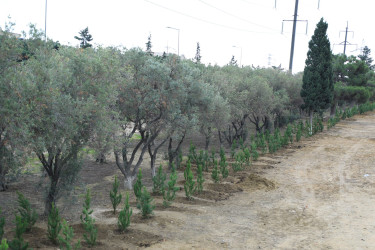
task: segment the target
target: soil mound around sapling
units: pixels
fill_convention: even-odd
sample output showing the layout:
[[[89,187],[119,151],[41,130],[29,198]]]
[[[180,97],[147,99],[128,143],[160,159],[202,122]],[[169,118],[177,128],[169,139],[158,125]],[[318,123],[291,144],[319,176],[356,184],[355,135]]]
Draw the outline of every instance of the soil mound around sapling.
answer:
[[[251,192],[258,190],[264,190],[268,191],[276,189],[276,183],[265,178],[255,174],[250,174],[249,176],[243,177],[242,181],[238,184],[237,184],[240,188],[244,190],[244,191]]]

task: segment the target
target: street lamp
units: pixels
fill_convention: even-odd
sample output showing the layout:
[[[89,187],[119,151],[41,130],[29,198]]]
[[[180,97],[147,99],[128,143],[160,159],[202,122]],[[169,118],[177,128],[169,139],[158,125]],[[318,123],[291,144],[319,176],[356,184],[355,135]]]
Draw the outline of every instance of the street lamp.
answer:
[[[231,47],[238,48],[241,50],[240,61],[240,67],[242,67],[242,47],[236,46],[234,45]]]
[[[173,29],[178,31],[178,57],[179,55],[179,41],[180,33],[180,29],[175,28],[171,27],[170,28],[169,26],[165,28]]]
[[[46,40],[46,36],[47,32],[46,34],[47,22],[47,0],[45,2],[45,42]]]

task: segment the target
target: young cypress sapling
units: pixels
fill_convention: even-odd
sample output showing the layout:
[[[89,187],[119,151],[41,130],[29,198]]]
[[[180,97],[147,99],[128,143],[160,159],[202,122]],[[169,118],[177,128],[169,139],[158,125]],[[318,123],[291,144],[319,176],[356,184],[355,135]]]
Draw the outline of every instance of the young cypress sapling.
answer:
[[[218,164],[216,160],[214,161],[214,165],[211,176],[215,183],[217,183],[219,181],[219,177]]]
[[[175,186],[177,179],[177,174],[173,164],[172,165],[172,170],[170,174],[170,179],[167,185],[167,189],[164,191],[163,196],[163,206],[166,207],[170,206],[172,200],[173,201],[175,199],[176,191],[180,190],[179,189],[179,188]]]
[[[224,179],[228,177],[229,173],[228,167],[227,169],[228,163],[226,162],[226,158],[224,154],[221,158],[219,163],[220,167],[220,171],[222,175],[223,180]]]
[[[29,232],[34,224],[35,224],[38,217],[36,212],[35,209],[32,209],[29,201],[25,198],[23,194],[17,191],[18,199],[18,204],[19,206],[18,210],[22,219],[26,224],[26,232]]]
[[[150,194],[147,190],[146,187],[143,187],[138,203],[139,203],[139,208],[141,209],[142,217],[145,218],[149,218],[153,213],[155,206],[152,202],[153,202],[153,199]]]
[[[59,235],[58,238],[60,249],[73,250],[77,250],[81,248],[80,240],[74,245],[72,247],[72,242],[71,242],[74,236],[74,231],[72,227],[70,226],[69,225],[65,219],[63,219],[62,224],[62,235]]]
[[[1,241],[4,235],[4,234],[5,218],[1,216],[2,211],[1,210],[1,206],[0,209],[0,217],[1,215],[0,220],[0,241]]]
[[[237,141],[234,139],[231,146],[231,158],[234,158],[235,154],[235,150],[237,149]]]
[[[110,192],[110,198],[113,208],[113,213],[116,214],[116,209],[117,207],[120,203],[122,199],[122,196],[118,189],[119,187],[119,183],[116,174],[115,179],[115,180],[113,184],[112,190]]]
[[[195,192],[196,191],[195,182],[193,179],[194,178],[193,173],[191,170],[191,164],[189,160],[186,167],[186,168],[184,172],[184,177],[185,181],[184,188],[187,200],[188,199],[192,199],[192,197],[191,197]]]
[[[158,194],[162,195],[164,191],[165,187],[166,174],[162,172],[164,171],[163,170],[162,165],[160,165],[156,174],[152,179],[153,181],[153,192],[154,194]]]
[[[138,200],[141,195],[143,185],[142,182],[142,172],[141,168],[140,168],[137,175],[137,179],[135,184],[134,185],[134,194]]]
[[[28,223],[23,220],[21,216],[17,215],[15,217],[16,228],[15,229],[15,236],[13,240],[9,242],[9,245],[10,249],[25,250],[28,248],[28,243],[26,242],[24,242],[23,235],[26,230]]]
[[[93,211],[91,208],[91,196],[90,189],[87,189],[83,206],[82,215],[81,213],[80,217],[82,224],[83,224],[89,220],[88,218],[89,218]]]
[[[0,249],[1,250],[8,250],[9,246],[8,247],[7,241],[8,240],[5,239],[1,240]]]
[[[198,193],[201,193],[203,190],[203,184],[205,180],[203,174],[203,169],[202,165],[198,165],[197,174],[197,189]]]
[[[249,148],[248,149],[247,147],[243,149],[243,156],[245,160],[247,166],[250,166],[251,160],[251,154]]]
[[[82,210],[83,215],[81,215],[81,221],[83,225],[85,232],[83,236],[85,240],[90,247],[92,247],[96,245],[97,234],[97,230],[94,224],[95,222],[91,215],[93,211],[91,208],[91,196],[90,189],[88,189],[85,196],[85,199],[83,207],[83,212]]]
[[[130,219],[132,215],[132,209],[130,208],[129,201],[129,195],[130,194],[126,193],[126,197],[125,199],[124,206],[123,210],[120,211],[118,219],[118,226],[121,231],[126,231],[126,230],[130,224]]]
[[[62,227],[61,222],[61,218],[60,218],[58,209],[53,202],[52,205],[51,211],[48,216],[48,225],[47,234],[49,241],[50,239],[52,243],[57,244],[58,242],[58,236],[60,232]]]
[[[259,156],[259,154],[257,150],[257,145],[255,141],[253,141],[251,145],[251,153],[253,161],[257,161],[257,160]]]

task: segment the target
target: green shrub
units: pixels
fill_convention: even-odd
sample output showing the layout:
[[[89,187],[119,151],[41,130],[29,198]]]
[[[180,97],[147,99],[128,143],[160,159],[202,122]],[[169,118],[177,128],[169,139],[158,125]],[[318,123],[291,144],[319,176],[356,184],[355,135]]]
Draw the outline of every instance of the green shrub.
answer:
[[[28,243],[26,242],[24,242],[23,235],[27,228],[28,224],[27,222],[23,220],[21,216],[17,215],[15,217],[16,228],[15,229],[15,235],[14,239],[10,242],[9,243],[9,247],[10,249],[21,250],[26,250],[28,247]]]
[[[212,167],[214,162],[216,155],[215,157],[216,151],[214,148],[212,148],[211,153],[210,160],[212,164]],[[220,148],[220,152],[222,149],[223,148]],[[221,155],[221,152],[220,153]]]
[[[163,205],[166,207],[170,206],[171,202],[172,201],[174,200],[176,195],[176,190],[177,192],[179,188],[175,186],[177,181],[177,174],[172,164],[172,170],[170,174],[170,179],[167,185],[167,187],[163,194]]]
[[[34,224],[35,224],[38,217],[36,212],[35,209],[32,209],[29,201],[25,198],[23,194],[19,192],[17,192],[18,198],[18,203],[19,207],[18,210],[22,219],[26,224],[26,232],[29,232]]]
[[[179,149],[177,158],[176,163],[176,168],[179,169],[181,165],[183,159],[183,155],[181,149]]]
[[[55,244],[59,243],[58,242],[58,236],[60,232],[62,227],[61,222],[61,217],[60,219],[58,208],[54,205],[56,204],[52,203],[52,207],[50,212],[48,216],[48,222],[47,235],[49,240]]]
[[[220,171],[222,175],[223,180],[224,179],[228,177],[229,173],[229,171],[227,167],[228,163],[226,162],[226,158],[224,154],[221,158],[219,163],[220,167]],[[216,183],[218,181],[218,177],[217,175],[217,179]],[[217,161],[216,164],[217,166]],[[215,180],[214,177],[213,179]],[[213,173],[214,175],[214,172]]]
[[[120,203],[122,199],[122,196],[118,189],[119,187],[119,183],[117,177],[118,176],[115,176],[115,180],[113,184],[112,190],[110,192],[110,199],[113,207],[113,211],[114,215],[116,213],[116,209],[117,207]]]
[[[259,156],[259,154],[257,150],[257,145],[255,141],[253,141],[251,145],[251,154],[253,161],[257,161],[257,160]]]
[[[201,163],[204,170],[204,171],[208,172],[209,162],[210,164],[210,158],[207,151],[205,150],[204,149],[202,156],[202,161]]]
[[[203,190],[203,184],[205,180],[203,174],[203,169],[202,165],[199,164],[197,170],[197,189],[198,193],[201,193]]]
[[[184,172],[184,177],[185,181],[184,188],[187,200],[193,198],[191,197],[195,192],[196,190],[194,178],[193,174],[191,170],[191,164],[188,160],[186,168]]]
[[[85,198],[83,206],[82,215],[81,213],[80,217],[82,224],[83,224],[88,221],[93,211],[91,208],[91,196],[90,189],[87,189],[87,191],[85,195]]]
[[[237,147],[238,147],[237,143],[238,142],[234,139],[231,146],[231,158],[234,158]]]
[[[297,128],[296,137],[296,141],[299,142],[301,138],[302,134],[302,130],[301,126],[298,126]],[[302,125],[303,127],[303,124]]]
[[[257,139],[256,140],[257,147],[259,147],[263,155],[264,154],[267,152],[267,147],[265,135],[262,133],[261,133],[257,135]]]
[[[158,194],[162,195],[164,193],[165,185],[166,175],[163,171],[162,165],[160,165],[156,174],[152,179],[153,181],[153,192],[154,194]]]
[[[76,250],[81,248],[81,245],[79,239],[78,241],[73,247],[71,242],[74,236],[74,231],[72,227],[68,225],[67,221],[64,219],[63,218],[62,225],[62,235],[59,235],[58,238],[60,249],[65,250]]]
[[[147,190],[146,187],[143,187],[141,194],[141,195],[138,202],[138,206],[141,210],[142,216],[143,218],[147,218],[151,216],[155,207],[156,206],[152,203],[153,201],[153,199]]]
[[[4,217],[0,217],[0,240],[1,241],[4,235],[5,218]],[[1,216],[2,211],[1,210],[1,206],[0,208],[0,216]]]
[[[97,235],[97,230],[94,224],[95,222],[95,220],[90,216],[88,216],[86,221],[85,221],[83,225],[85,232],[83,235],[84,238],[87,244],[91,247],[92,247],[96,245]]]
[[[1,242],[0,246],[0,250],[7,250],[9,247],[7,243],[7,240],[6,239],[2,239]]]
[[[129,201],[129,196],[127,192],[126,196],[123,210],[120,211],[118,219],[118,226],[121,231],[126,231],[126,230],[130,224],[130,219],[132,215],[132,209],[130,208]]]
[[[192,163],[196,163],[195,164],[197,163],[197,159],[198,157],[195,150],[196,148],[191,142],[190,144],[188,156],[188,160]]]
[[[271,153],[271,154],[277,151],[276,150],[276,149],[274,137],[275,136],[271,135],[269,137],[268,145],[269,153]]]
[[[219,180],[219,174],[217,161],[215,159],[214,164],[211,176],[215,183],[217,183]]]
[[[93,211],[91,208],[91,198],[90,189],[87,189],[86,195],[85,196],[85,200],[83,206],[82,215],[80,216],[85,232],[83,236],[85,240],[90,247],[92,247],[96,245],[97,234],[97,230],[94,224],[95,222],[91,215]]]
[[[247,148],[243,148],[243,155],[245,162],[247,166],[250,166],[251,160],[251,154],[249,148],[245,147]]]
[[[140,168],[137,175],[137,179],[135,184],[134,185],[134,193],[137,199],[141,196],[143,184],[142,183],[142,171]]]

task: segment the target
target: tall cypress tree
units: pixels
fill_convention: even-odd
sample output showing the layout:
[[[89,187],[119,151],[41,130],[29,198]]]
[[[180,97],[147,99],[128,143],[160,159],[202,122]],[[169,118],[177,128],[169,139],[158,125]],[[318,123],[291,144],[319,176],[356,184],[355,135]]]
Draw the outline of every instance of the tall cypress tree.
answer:
[[[86,48],[92,47],[92,44],[90,43],[93,39],[91,34],[89,34],[89,31],[87,26],[86,28],[80,31],[79,34],[81,36],[74,36],[74,38],[80,41],[80,47],[85,49]]]
[[[194,58],[195,63],[200,63],[201,59],[200,49],[200,45],[198,41],[197,43],[196,54]]]
[[[151,37],[151,33],[148,37],[148,40],[146,44],[146,51],[149,55],[153,56],[154,53],[152,51],[152,46]]]
[[[312,124],[313,112],[320,112],[329,107],[331,101],[332,103],[334,86],[333,85],[332,59],[332,55],[330,47],[330,43],[326,33],[328,25],[322,18],[319,22],[309,43],[309,49],[305,63],[303,78],[303,83],[301,92],[301,96],[304,101],[302,108],[308,112],[310,117],[310,124]],[[313,130],[310,127],[310,132]]]

